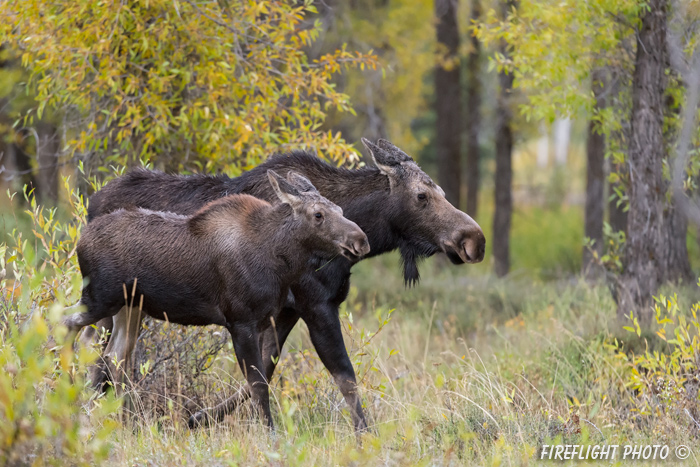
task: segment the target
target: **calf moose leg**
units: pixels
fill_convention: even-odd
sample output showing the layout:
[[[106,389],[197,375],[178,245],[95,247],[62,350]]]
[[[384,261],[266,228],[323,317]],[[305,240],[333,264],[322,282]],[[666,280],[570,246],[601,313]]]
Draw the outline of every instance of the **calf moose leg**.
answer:
[[[111,334],[113,326],[113,318],[104,318],[96,323],[94,327],[90,327],[84,330],[80,338],[80,342],[83,346],[87,347],[91,345],[96,344],[99,342],[101,332],[99,331],[103,328],[107,330]],[[110,338],[107,337],[107,341],[103,344],[105,348]]]
[[[357,390],[356,376],[345,347],[340,323],[338,309],[329,305],[315,308],[311,316],[304,318],[308,327],[311,340],[322,362],[331,374],[342,393],[351,411],[355,431],[367,431],[367,424]]]
[[[356,431],[364,431],[368,428],[358,393],[355,373],[344,344],[337,308],[326,305],[317,309],[324,311],[311,313],[304,320],[307,324],[312,342],[319,356],[339,387],[350,409]],[[190,428],[194,428],[205,420],[212,420],[221,421],[225,415],[231,412],[251,395],[250,386],[246,385],[235,394],[220,404],[212,408],[201,410],[190,417],[189,422]],[[291,330],[299,319],[299,315],[291,309],[285,308],[278,318],[276,325],[279,348],[282,348]],[[267,380],[270,380],[277,364],[270,357],[278,355],[277,347],[271,327],[265,333],[263,344],[264,363]]]
[[[75,337],[82,328],[96,323],[104,318],[110,318],[119,311],[120,306],[114,307],[115,306],[105,307],[100,304],[87,304],[92,302],[85,300],[85,296],[90,296],[84,290],[82,299],[76,304],[67,309],[77,309],[83,306],[87,307],[87,311],[73,313],[63,318],[62,322]]]
[[[263,373],[264,370],[260,351],[258,338],[257,323],[254,324],[240,325],[232,325],[228,327],[232,336],[234,349],[239,365],[246,378],[253,400],[265,422],[269,428],[274,429],[269,402],[269,391],[267,379]]]
[[[267,381],[271,381],[281,351],[291,331],[299,320],[299,314],[292,308],[283,308],[275,322],[275,326],[266,328],[262,335],[261,344],[261,355]],[[225,416],[233,411],[250,397],[250,386],[246,384],[232,396],[214,407],[200,410],[191,416],[188,423],[190,428],[194,428],[205,422],[212,421],[221,422]]]
[[[104,388],[107,381],[111,379],[114,383],[117,394],[121,394],[122,384],[126,382],[126,371],[128,371],[128,365],[139,335],[143,314],[140,310],[124,306],[113,318],[112,334],[100,362],[94,366],[91,372],[91,379],[95,388],[99,390]]]

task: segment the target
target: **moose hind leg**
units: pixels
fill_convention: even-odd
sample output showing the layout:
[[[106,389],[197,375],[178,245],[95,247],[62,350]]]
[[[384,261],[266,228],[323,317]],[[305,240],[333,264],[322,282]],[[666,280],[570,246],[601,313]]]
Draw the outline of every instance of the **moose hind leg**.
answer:
[[[82,306],[87,306],[87,310],[83,312],[77,312],[64,317],[62,321],[63,324],[68,327],[69,332],[76,334],[81,329],[86,326],[96,323],[102,319],[110,317],[117,313],[120,307],[103,307],[84,303],[82,299],[77,304],[70,307],[67,309],[76,309]]]
[[[84,329],[80,337],[80,341],[81,345],[88,347],[99,343],[103,328],[111,334],[113,325],[113,320],[110,316],[109,318],[104,318],[97,322],[95,325]],[[107,345],[109,338],[108,336],[103,345],[103,350]]]
[[[127,378],[128,365],[140,331],[143,314],[140,310],[124,306],[113,318],[112,334],[106,348],[100,365],[93,374],[93,383],[98,389],[104,387],[107,380],[112,380],[119,395]]]

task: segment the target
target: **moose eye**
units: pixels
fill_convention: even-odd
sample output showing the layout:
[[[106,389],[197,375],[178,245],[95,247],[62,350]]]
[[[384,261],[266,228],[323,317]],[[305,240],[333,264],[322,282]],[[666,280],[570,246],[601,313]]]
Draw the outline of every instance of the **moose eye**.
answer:
[[[323,218],[323,214],[321,212],[317,212],[316,211],[315,216],[317,219],[321,219]]]
[[[417,197],[418,197],[419,200],[423,201],[427,199],[427,195],[424,193],[419,193]]]

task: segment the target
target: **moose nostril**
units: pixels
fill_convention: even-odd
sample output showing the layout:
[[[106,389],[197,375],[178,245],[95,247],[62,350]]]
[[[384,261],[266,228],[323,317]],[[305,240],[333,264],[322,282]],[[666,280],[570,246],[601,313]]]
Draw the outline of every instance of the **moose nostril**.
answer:
[[[470,262],[474,260],[472,259],[474,259],[470,253],[468,246],[469,240],[465,240],[461,245],[462,250],[463,250],[466,257],[469,263]]]
[[[477,263],[483,260],[485,251],[485,238],[480,230],[466,230],[461,232],[461,241],[459,244],[466,258],[468,263]]]
[[[358,256],[362,256],[368,252],[369,248],[368,243],[365,237],[364,236],[362,237],[357,239],[353,244],[353,249],[354,247],[355,252]]]

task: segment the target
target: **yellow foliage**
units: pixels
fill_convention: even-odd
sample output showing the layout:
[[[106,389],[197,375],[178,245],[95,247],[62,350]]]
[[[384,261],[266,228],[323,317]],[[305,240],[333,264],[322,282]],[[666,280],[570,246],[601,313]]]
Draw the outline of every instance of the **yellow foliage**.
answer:
[[[141,158],[175,170],[194,165],[207,169],[228,169],[234,172],[258,163],[274,151],[303,147],[314,149],[329,160],[355,162],[356,154],[340,136],[319,130],[330,108],[352,112],[347,95],[337,92],[329,78],[346,67],[376,67],[374,55],[354,53],[342,48],[311,62],[304,51],[316,39],[320,26],[306,28],[302,22],[308,13],[316,11],[310,2],[255,2],[240,0],[212,2],[189,0],[151,0],[147,2],[26,0],[0,3],[0,15],[5,19],[0,27],[0,41],[13,45],[31,76],[29,85],[38,103],[38,118],[47,108],[58,110],[63,115],[68,152],[85,162],[88,171],[108,162],[126,163]]]

